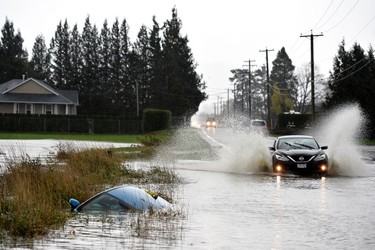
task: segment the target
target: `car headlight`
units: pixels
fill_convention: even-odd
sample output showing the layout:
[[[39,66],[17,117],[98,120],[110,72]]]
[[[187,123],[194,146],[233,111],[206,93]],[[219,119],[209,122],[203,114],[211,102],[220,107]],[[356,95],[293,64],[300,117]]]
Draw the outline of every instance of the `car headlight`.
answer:
[[[316,161],[321,161],[326,159],[326,154],[322,153],[324,154],[321,154],[314,159]]]
[[[290,160],[286,157],[285,156],[276,154],[275,156],[277,160],[282,161],[288,161]]]

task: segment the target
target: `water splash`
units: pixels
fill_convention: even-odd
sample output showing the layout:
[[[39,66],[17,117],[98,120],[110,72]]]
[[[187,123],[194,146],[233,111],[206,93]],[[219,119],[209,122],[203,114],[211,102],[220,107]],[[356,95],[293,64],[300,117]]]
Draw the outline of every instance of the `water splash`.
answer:
[[[320,124],[314,132],[315,136],[321,144],[328,145],[328,149],[327,153],[329,158],[329,175],[352,176],[367,176],[369,173],[369,168],[362,159],[357,142],[362,137],[365,135],[364,127],[366,120],[364,115],[357,104],[348,104],[339,107],[328,114],[319,124]]]
[[[263,172],[271,170],[271,155],[270,151],[268,147],[269,143],[265,137],[259,134],[255,133],[241,133],[236,135],[235,136],[236,144],[230,146],[230,150],[223,154],[223,158],[219,161],[218,165],[225,167],[228,171],[238,173],[250,173],[250,174]]]

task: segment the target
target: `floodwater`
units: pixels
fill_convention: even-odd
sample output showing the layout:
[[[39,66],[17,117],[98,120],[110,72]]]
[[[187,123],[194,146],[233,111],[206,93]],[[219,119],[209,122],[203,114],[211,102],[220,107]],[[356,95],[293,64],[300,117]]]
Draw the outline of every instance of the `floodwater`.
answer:
[[[337,126],[333,133],[329,127],[320,128],[319,139],[320,144],[329,146],[327,153],[331,162],[329,175],[325,177],[304,177],[292,175],[276,175],[268,170],[270,162],[268,147],[272,145],[274,138],[244,133],[227,128],[207,129],[203,128],[198,131],[211,145],[209,150],[202,148],[192,148],[194,157],[170,161],[164,165],[174,169],[185,181],[176,188],[176,212],[171,215],[142,213],[138,214],[81,215],[69,221],[64,228],[56,230],[49,237],[16,245],[20,247],[67,249],[228,249],[375,249],[375,147],[357,147],[354,138],[361,123],[359,110],[355,107],[332,116],[329,126]],[[183,130],[178,139],[179,143],[188,144],[190,131]],[[167,156],[173,154],[169,149]],[[343,125],[338,127],[335,122]],[[219,157],[212,157],[212,153]]]

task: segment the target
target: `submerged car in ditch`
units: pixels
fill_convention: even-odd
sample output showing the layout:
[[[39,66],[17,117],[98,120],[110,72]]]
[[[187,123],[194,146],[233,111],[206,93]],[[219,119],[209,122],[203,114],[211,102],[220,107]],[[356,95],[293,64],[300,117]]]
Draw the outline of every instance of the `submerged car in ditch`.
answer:
[[[328,158],[324,150],[329,148],[326,146],[319,146],[318,142],[311,136],[293,135],[288,136],[282,136],[277,138],[274,143],[273,147],[270,148],[272,152],[272,160],[273,172],[280,173],[290,172],[298,174],[316,174],[325,175],[328,170]]]
[[[70,199],[69,202],[72,211],[77,212],[95,212],[118,211],[138,210],[157,209],[167,209],[172,207],[171,203],[170,203],[161,197],[156,193],[132,186],[119,186],[117,187],[111,188],[97,194],[91,198],[81,204],[75,199]]]

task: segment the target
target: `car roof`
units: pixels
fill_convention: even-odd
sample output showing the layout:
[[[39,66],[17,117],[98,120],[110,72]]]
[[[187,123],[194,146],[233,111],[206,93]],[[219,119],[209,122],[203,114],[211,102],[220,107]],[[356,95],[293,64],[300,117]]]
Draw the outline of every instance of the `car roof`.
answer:
[[[95,198],[104,193],[106,193],[116,198],[117,199],[123,201],[127,205],[132,208],[139,210],[145,210],[151,207],[155,209],[166,208],[170,206],[170,203],[165,200],[161,197],[157,197],[156,199],[153,197],[143,189],[137,187],[124,185],[122,186],[118,186],[111,188],[105,190],[95,195],[86,201],[81,204],[77,209],[84,206],[89,203]]]
[[[281,136],[276,139],[291,138],[313,138],[312,136],[304,135],[288,135],[284,136]]]

